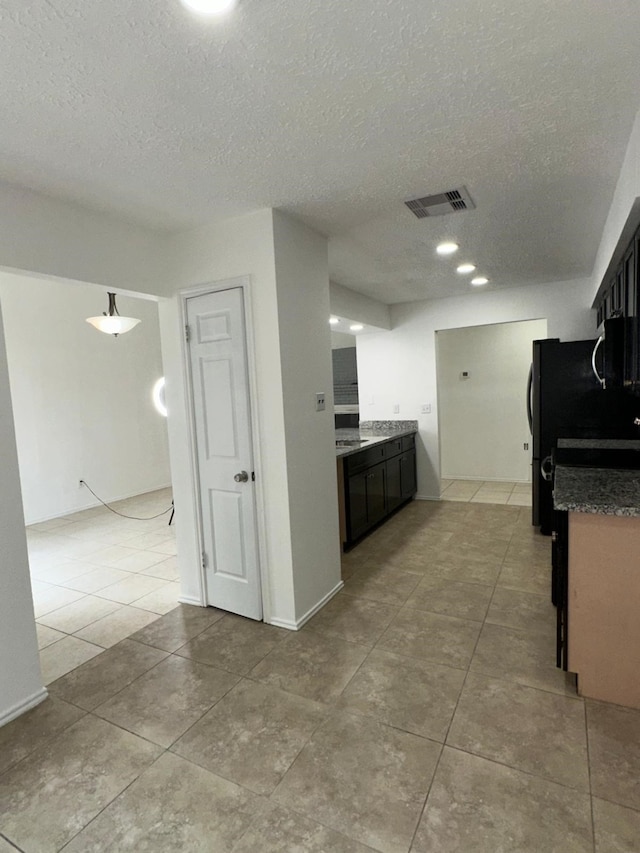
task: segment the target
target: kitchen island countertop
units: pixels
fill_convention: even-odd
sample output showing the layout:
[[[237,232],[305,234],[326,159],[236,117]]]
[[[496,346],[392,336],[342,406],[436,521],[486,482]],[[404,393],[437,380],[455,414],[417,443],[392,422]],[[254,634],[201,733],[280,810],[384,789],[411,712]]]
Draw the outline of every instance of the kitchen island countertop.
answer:
[[[582,467],[558,464],[555,469],[554,492],[554,506],[556,510],[566,510],[572,512],[591,513],[624,517],[640,517],[640,470],[599,468],[595,467]]]

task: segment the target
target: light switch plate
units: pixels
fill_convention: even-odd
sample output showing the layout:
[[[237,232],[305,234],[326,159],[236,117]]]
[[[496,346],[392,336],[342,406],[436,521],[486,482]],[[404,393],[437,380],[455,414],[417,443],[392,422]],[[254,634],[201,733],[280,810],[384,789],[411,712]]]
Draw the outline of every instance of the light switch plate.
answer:
[[[316,394],[316,412],[325,411],[325,392],[320,392]]]
[[[393,412],[394,414],[398,414],[400,411],[400,405],[398,404],[394,404],[393,407]]]

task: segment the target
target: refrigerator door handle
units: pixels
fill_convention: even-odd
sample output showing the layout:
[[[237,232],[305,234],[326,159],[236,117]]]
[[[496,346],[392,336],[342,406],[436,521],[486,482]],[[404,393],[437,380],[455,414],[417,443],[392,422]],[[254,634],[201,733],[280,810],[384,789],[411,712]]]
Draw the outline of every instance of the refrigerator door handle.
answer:
[[[598,339],[593,349],[591,362],[594,375],[604,390],[606,386],[606,381],[605,377],[601,377],[597,369],[596,362],[596,356],[599,348],[603,342],[605,338],[604,332]]]
[[[528,376],[526,400],[528,422],[531,435],[533,435],[533,424],[532,401],[533,370],[533,364],[531,364]]]
[[[544,480],[548,482],[552,482],[554,473],[553,470],[553,460],[551,456],[546,456],[542,461],[540,467],[541,474]]]

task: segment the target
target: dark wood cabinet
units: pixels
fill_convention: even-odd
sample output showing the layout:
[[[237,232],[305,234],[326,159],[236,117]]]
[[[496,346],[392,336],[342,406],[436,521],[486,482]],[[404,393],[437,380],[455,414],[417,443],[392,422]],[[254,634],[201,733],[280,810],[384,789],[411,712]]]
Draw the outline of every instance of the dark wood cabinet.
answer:
[[[629,317],[640,317],[640,289],[639,285],[640,271],[640,228],[623,253],[619,262],[613,271],[608,274],[601,289],[595,305],[597,312],[597,326],[601,326],[605,320],[620,316]]]
[[[399,506],[403,501],[402,486],[402,465],[403,456],[399,455],[386,461],[387,508],[390,513]]]
[[[554,529],[552,533],[552,580],[551,597],[553,605],[557,607],[556,614],[556,666],[567,672],[568,668],[568,555],[569,542],[568,537],[568,511],[554,511]]]
[[[357,539],[386,515],[386,463],[381,462],[349,477],[347,483],[348,492],[347,513],[347,524],[348,538]]]
[[[403,501],[415,494],[417,488],[416,475],[416,456],[415,449],[405,453],[400,457],[401,477],[401,497]]]
[[[615,345],[620,350],[615,353],[609,353],[610,361],[614,358],[616,366],[615,376],[607,377],[607,387],[624,387],[635,393],[640,393],[640,228],[623,250],[615,256],[618,260],[613,260],[601,287],[595,305],[597,312],[597,326],[604,328],[608,321],[615,321],[617,331]],[[608,329],[605,338],[605,350],[610,336]]]
[[[343,460],[346,516],[346,546],[351,545],[400,506],[412,498],[416,491],[416,471],[415,434],[390,440],[350,455]]]

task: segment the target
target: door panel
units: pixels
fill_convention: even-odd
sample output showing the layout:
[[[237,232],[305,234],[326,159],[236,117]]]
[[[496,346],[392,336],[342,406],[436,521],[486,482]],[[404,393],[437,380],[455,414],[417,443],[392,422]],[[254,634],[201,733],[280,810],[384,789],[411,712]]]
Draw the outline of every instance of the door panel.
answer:
[[[242,500],[242,495],[234,492],[226,492],[222,490],[210,490],[210,517],[213,530],[214,563],[218,575],[225,575],[246,580],[246,556],[244,550],[244,524]]]
[[[206,436],[206,458],[223,457],[237,458],[236,436],[237,430],[234,420],[235,404],[233,386],[232,366],[228,360],[200,359],[201,393],[204,401],[203,412],[205,419],[204,427]]]
[[[370,468],[367,474],[367,519],[369,526],[380,520],[385,515],[386,509],[385,501],[386,467],[384,462]]]
[[[262,619],[261,594],[256,529],[251,428],[243,296],[241,288],[233,288],[187,299],[187,319],[191,334],[189,346],[199,482],[206,583],[208,604],[255,619]],[[235,482],[234,476],[244,471],[248,473],[247,482]]]
[[[387,511],[393,511],[402,501],[401,468],[401,464],[402,456],[396,456],[386,462],[386,481]]]
[[[348,516],[349,522],[349,539],[353,540],[359,537],[368,528],[367,505],[367,471],[351,476],[348,481],[349,489],[349,502],[348,506],[349,512]]]
[[[401,460],[401,491],[402,499],[405,499],[415,494],[417,486],[416,479],[416,454],[415,450],[411,450],[402,455]]]

